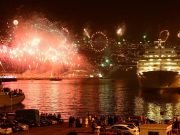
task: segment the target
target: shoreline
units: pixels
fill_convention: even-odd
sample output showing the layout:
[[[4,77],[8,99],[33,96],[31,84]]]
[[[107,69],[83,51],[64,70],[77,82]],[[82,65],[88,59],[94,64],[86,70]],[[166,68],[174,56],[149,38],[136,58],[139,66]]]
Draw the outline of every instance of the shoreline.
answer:
[[[66,135],[71,132],[78,132],[76,133],[86,135],[92,134],[90,135],[94,135],[97,133],[92,133],[92,130],[90,126],[88,127],[84,127],[84,126],[81,128],[72,127],[68,127],[68,122],[64,122],[64,123],[56,125],[47,126],[41,127],[35,127],[31,128],[27,131],[25,131],[13,133],[13,135],[30,135],[28,134],[35,135],[48,135],[46,134],[55,135]]]

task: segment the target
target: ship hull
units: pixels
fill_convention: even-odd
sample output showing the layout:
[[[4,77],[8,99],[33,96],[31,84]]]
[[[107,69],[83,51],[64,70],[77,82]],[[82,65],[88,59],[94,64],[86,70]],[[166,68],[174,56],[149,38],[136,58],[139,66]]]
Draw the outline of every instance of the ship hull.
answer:
[[[5,107],[15,105],[21,103],[25,98],[25,96],[24,95],[14,96],[10,97],[9,95],[3,95],[5,94],[1,95],[0,96],[0,107]]]
[[[180,74],[179,76],[178,72],[168,71],[151,71],[147,72],[143,72],[143,74],[142,75],[138,75],[138,79],[140,87],[143,88],[152,88],[156,89],[163,88],[175,88],[179,89],[180,87]]]

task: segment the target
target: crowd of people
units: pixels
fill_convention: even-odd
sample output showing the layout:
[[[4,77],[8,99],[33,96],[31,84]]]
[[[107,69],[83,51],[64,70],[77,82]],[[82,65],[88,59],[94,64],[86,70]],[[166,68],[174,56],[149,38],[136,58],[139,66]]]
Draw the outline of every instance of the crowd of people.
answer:
[[[85,127],[90,127],[92,128],[92,132],[95,132],[97,129],[97,127],[101,127],[101,130],[105,129],[106,126],[110,126],[117,123],[128,122],[132,122],[136,124],[138,127],[141,124],[145,123],[145,117],[141,116],[137,117],[129,117],[125,118],[117,115],[96,115],[88,113],[85,117],[78,117],[70,116],[69,119],[68,124],[69,122],[69,127],[78,127],[76,128]]]
[[[76,128],[85,127],[90,127],[92,128],[92,132],[97,132],[95,131],[99,128],[96,127],[101,127],[100,130],[106,129],[105,128],[106,126],[110,126],[119,123],[130,122],[135,124],[138,127],[143,124],[149,124],[156,123],[156,122],[147,118],[143,116],[134,116],[124,117],[116,115],[96,115],[88,113],[86,116],[82,117],[78,117],[70,116],[69,119],[69,127],[78,127]],[[166,124],[172,124],[173,130],[175,129],[175,130],[179,131],[180,129],[180,119],[176,118],[175,120],[167,120],[163,122]]]

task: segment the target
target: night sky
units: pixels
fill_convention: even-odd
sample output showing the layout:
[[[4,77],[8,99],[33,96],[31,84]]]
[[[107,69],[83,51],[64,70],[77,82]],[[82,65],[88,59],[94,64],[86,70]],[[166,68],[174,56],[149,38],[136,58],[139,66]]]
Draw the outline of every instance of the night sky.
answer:
[[[0,0],[0,21],[1,27],[5,26],[7,21],[17,16],[21,16],[25,18],[35,13],[40,13],[49,19],[53,21],[60,21],[72,27],[76,32],[80,31],[84,27],[89,27],[95,31],[100,30],[105,30],[111,34],[117,26],[122,24],[126,24],[126,36],[131,39],[135,39],[141,37],[143,33],[147,33],[151,38],[157,38],[157,36],[161,30],[168,29],[171,35],[171,39],[175,40],[179,40],[176,35],[180,28],[180,2],[162,0],[151,2],[146,1],[130,0],[94,0]]]

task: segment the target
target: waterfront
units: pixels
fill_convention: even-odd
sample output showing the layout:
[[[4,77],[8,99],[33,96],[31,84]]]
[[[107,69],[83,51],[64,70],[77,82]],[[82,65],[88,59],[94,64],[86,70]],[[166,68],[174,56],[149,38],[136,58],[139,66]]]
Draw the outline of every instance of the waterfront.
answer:
[[[142,115],[146,116],[150,119],[154,120],[159,121],[163,119],[172,119],[173,116],[180,115],[180,95],[177,91],[173,92],[160,90],[156,91],[148,91],[140,90],[136,84],[132,84],[129,80],[118,79],[120,80],[104,79],[99,80],[97,79],[65,79],[61,81],[37,80],[19,80],[16,82],[7,82],[3,85],[14,89],[18,88],[22,89],[26,96],[26,97],[22,104],[14,107],[6,108],[1,109],[1,111],[8,111],[15,110],[19,108],[29,108],[38,109],[42,112],[51,113],[57,112],[61,112],[63,119],[68,119],[70,115],[79,116],[84,116],[88,113],[101,114],[114,114],[122,116],[136,115],[137,116]]]

